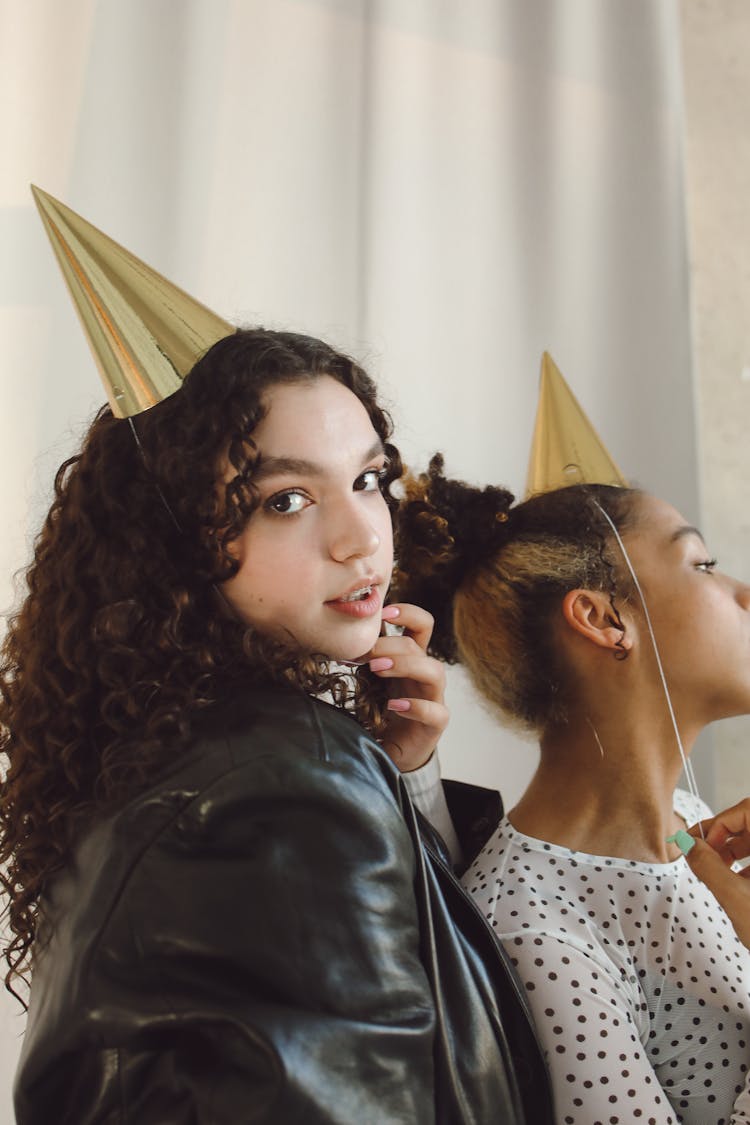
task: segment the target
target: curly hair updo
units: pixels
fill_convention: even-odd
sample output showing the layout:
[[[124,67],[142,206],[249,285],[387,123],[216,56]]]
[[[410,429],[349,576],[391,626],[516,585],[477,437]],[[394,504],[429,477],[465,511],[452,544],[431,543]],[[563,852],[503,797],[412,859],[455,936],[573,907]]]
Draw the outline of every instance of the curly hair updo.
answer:
[[[54,499],[26,576],[29,593],[10,622],[0,654],[0,748],[9,762],[0,800],[0,875],[9,899],[8,987],[26,959],[36,931],[40,898],[50,877],[69,860],[78,837],[99,813],[131,796],[169,766],[188,744],[197,712],[221,700],[239,683],[262,679],[291,682],[311,694],[330,690],[375,735],[382,728],[385,688],[365,671],[356,683],[333,672],[317,654],[296,651],[256,633],[219,607],[215,586],[234,574],[238,565],[230,549],[258,503],[252,477],[257,453],[251,436],[266,412],[263,395],[272,387],[330,376],[350,389],[363,404],[387,454],[384,494],[402,469],[398,452],[389,442],[392,422],[378,404],[372,380],[348,357],[310,336],[259,329],[241,329],[216,343],[194,367],[177,393],[133,420],[133,426],[102,408],[88,431],[81,452],[64,463],[56,475]],[[236,474],[224,485],[227,460]]]
[[[633,594],[630,577],[611,548],[614,537],[601,509],[607,513],[620,534],[636,525],[640,490],[604,485],[574,485],[534,496],[513,507],[514,495],[497,486],[480,489],[443,476],[443,457],[436,453],[426,474],[404,480],[405,499],[399,505],[396,534],[397,569],[393,580],[397,598],[422,605],[436,618],[430,652],[450,663],[463,662],[481,694],[508,722],[536,734],[565,719],[570,690],[565,668],[556,651],[549,623],[566,592],[579,587],[605,591],[609,595],[612,623],[623,629],[615,598],[623,603]]]

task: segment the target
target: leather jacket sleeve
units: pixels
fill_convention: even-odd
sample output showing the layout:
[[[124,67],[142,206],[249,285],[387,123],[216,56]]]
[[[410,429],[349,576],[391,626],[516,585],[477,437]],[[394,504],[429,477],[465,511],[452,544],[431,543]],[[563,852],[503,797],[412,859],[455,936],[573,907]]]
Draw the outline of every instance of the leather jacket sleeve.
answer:
[[[21,1125],[110,1125],[251,1125],[331,1125],[415,1123],[427,1125],[435,1120],[433,1060],[434,1004],[420,955],[419,921],[414,893],[415,852],[394,795],[366,748],[360,756],[338,753],[327,738],[317,757],[283,745],[250,760],[235,758],[229,743],[230,766],[197,792],[158,798],[169,816],[129,866],[97,933],[74,937],[88,949],[72,1001],[62,1043],[31,1045],[44,1062],[36,1088],[32,1054],[16,1104]],[[105,851],[128,846],[140,826],[131,819],[117,825]],[[154,809],[145,818],[153,832]]]

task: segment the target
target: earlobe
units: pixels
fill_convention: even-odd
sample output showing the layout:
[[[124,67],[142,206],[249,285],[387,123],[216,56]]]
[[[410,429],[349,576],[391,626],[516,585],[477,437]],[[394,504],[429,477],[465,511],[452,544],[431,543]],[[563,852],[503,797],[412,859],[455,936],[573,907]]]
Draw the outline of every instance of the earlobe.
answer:
[[[562,603],[562,613],[567,626],[584,639],[600,647],[622,654],[630,650],[632,646],[632,639],[628,634],[623,623],[619,623],[612,609],[610,598],[605,592],[579,589],[567,592]]]
[[[617,659],[625,659],[633,646],[633,639],[632,632],[627,632],[625,622],[610,612],[609,618],[610,626],[615,630],[617,637],[614,647],[616,651],[615,655]]]

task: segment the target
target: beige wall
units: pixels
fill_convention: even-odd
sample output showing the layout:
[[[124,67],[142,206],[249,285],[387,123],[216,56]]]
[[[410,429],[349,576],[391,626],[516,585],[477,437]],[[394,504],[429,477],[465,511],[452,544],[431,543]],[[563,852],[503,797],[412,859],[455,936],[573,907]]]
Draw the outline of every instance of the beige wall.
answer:
[[[750,580],[750,270],[750,131],[747,112],[750,103],[750,4],[747,0],[681,0],[682,43],[686,126],[686,178],[696,386],[698,403],[699,459],[704,528],[710,548],[725,571]],[[714,730],[717,805],[723,806],[750,792],[750,717],[719,724]]]

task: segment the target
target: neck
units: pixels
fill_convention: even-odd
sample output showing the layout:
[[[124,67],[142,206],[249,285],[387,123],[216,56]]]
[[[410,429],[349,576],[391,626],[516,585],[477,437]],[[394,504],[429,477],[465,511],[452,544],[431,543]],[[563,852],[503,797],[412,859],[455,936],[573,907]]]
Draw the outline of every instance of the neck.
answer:
[[[581,851],[649,862],[666,862],[680,855],[674,845],[666,844],[666,837],[685,825],[673,811],[673,793],[683,766],[672,724],[662,702],[659,708],[639,707],[637,716],[630,716],[627,708],[609,708],[605,713],[573,716],[569,723],[546,732],[540,743],[540,764],[526,792],[509,816],[513,825],[526,834]],[[688,755],[696,736],[683,733],[683,748]]]

